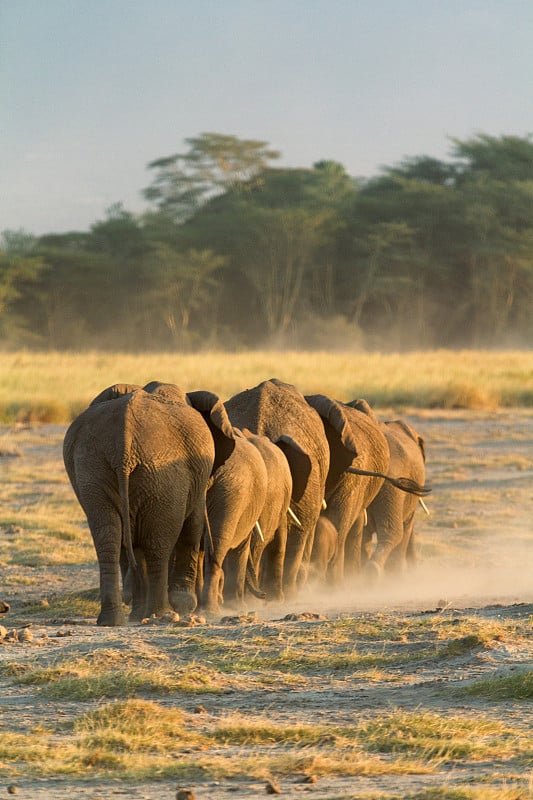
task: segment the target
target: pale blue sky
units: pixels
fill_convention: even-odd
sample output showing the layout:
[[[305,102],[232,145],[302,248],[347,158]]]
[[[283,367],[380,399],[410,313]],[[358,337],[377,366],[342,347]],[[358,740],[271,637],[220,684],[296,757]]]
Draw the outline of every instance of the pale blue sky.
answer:
[[[533,0],[0,0],[0,230],[23,227],[35,234],[88,229],[112,203],[120,201],[135,213],[146,207],[140,191],[152,181],[147,162],[184,149],[184,138],[210,131],[265,140],[282,152],[282,165],[307,166],[323,158],[339,160],[353,176],[368,176],[408,155],[426,154],[442,158],[450,154],[449,137],[466,138],[478,133],[525,135],[533,130]]]

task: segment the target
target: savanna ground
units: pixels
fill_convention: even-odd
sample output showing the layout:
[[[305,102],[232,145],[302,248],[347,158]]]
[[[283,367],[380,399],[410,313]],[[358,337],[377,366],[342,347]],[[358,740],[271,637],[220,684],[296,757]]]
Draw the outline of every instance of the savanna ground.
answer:
[[[533,529],[533,354],[428,354],[403,357],[304,354],[237,356],[211,361],[206,357],[173,357],[42,356],[20,353],[0,357],[0,405],[5,421],[0,430],[0,598],[12,606],[0,620],[7,632],[0,646],[0,787],[28,798],[175,798],[177,788],[190,789],[200,798],[255,798],[279,788],[282,797],[342,798],[513,799],[533,797]],[[113,381],[144,382],[153,378],[175,382],[187,389],[206,387],[225,397],[274,374],[309,392],[322,391],[341,399],[365,396],[382,410],[382,417],[402,416],[417,428],[426,441],[430,517],[418,509],[419,564],[415,572],[376,587],[351,586],[336,594],[311,587],[295,601],[276,608],[250,603],[250,613],[203,624],[158,623],[107,629],[96,628],[98,571],[88,529],[63,470],[61,448],[67,420],[99,391]]]

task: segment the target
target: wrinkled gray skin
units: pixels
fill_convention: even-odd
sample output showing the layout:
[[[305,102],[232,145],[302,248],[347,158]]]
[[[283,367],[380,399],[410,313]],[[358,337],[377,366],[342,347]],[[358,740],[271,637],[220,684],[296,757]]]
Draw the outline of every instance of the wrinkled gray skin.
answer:
[[[264,435],[284,449],[292,475],[292,497],[291,506],[303,527],[299,527],[291,520],[289,524],[283,574],[283,589],[286,597],[295,596],[299,571],[303,566],[300,580],[305,580],[315,527],[320,512],[329,466],[329,448],[322,423],[316,411],[308,405],[303,396],[294,386],[275,379],[270,379],[251,389],[238,393],[224,404],[232,424],[241,429],[247,428],[254,433]],[[296,443],[298,449],[289,446],[285,448],[282,441],[284,434]],[[305,549],[308,560],[304,561]]]
[[[193,610],[196,604],[195,585],[199,544],[204,529],[206,485],[218,458],[224,458],[234,445],[232,429],[221,402],[214,396],[210,417],[220,436],[222,456],[218,456],[213,436],[202,415],[191,406],[184,393],[174,385],[154,382],[142,387],[120,383],[103,391],[67,430],[64,442],[64,463],[74,490],[87,518],[99,562],[101,611],[97,621],[99,625],[119,625],[124,623],[120,592],[120,573],[129,574],[125,590],[133,595],[132,618],[140,618],[165,612],[171,604],[182,613]],[[174,548],[175,564],[169,585],[169,558]]]
[[[286,549],[288,526],[288,509],[290,504],[292,489],[292,478],[285,452],[292,448],[298,453],[298,448],[295,442],[285,435],[281,442],[282,449],[266,437],[253,434],[246,428],[243,433],[261,455],[266,468],[267,477],[266,498],[259,520],[262,537],[256,531],[252,535],[250,549],[250,560],[253,575],[259,577],[259,584],[267,601],[283,601],[283,568]]]
[[[418,497],[400,490],[386,481],[367,510],[368,522],[364,532],[364,539],[367,544],[374,533],[377,540],[375,549],[365,567],[365,571],[369,577],[376,577],[382,574],[384,567],[388,570],[404,570],[408,560],[414,560],[414,536],[413,532],[415,512],[419,501]],[[424,440],[413,427],[402,420],[394,420],[379,424],[388,444],[390,455],[389,474],[395,477],[404,476],[423,486],[425,481],[425,457]],[[365,401],[354,401],[359,409],[376,420],[373,412]],[[364,557],[367,547],[362,548]]]
[[[250,548],[252,530],[262,511],[266,497],[267,473],[263,459],[257,448],[245,438],[236,437],[234,453],[214,473],[207,491],[207,509],[210,532],[204,539],[205,556],[204,567],[204,582],[202,594],[202,606],[210,613],[219,613],[219,594],[223,594],[224,602],[240,608],[244,601],[246,570]]]
[[[345,471],[349,466],[385,474],[389,466],[389,450],[385,436],[376,420],[349,405],[331,399],[323,395],[306,396],[307,402],[320,414],[330,450],[330,467],[325,488],[325,497],[327,506],[322,515],[330,520],[338,534],[338,544],[335,556],[328,566],[328,582],[334,585],[340,585],[346,576],[358,573],[360,569],[361,547],[364,523],[364,511],[371,503],[383,485],[383,477],[355,475]]]
[[[333,564],[337,554],[338,544],[338,532],[329,518],[321,514],[317,522],[311,555],[310,570],[310,579],[315,580],[320,583],[325,583],[330,569]]]

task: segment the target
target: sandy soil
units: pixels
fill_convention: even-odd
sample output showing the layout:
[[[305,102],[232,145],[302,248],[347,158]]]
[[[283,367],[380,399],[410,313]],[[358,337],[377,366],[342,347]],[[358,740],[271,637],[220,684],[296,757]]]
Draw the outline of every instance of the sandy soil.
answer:
[[[347,590],[327,597],[310,589],[288,607],[256,607],[257,619],[253,623],[211,624],[195,628],[204,638],[226,636],[229,642],[256,633],[288,637],[294,632],[325,624],[324,619],[298,619],[300,612],[317,612],[328,620],[342,617],[408,619],[435,614],[459,620],[472,615],[496,620],[519,619],[529,633],[514,641],[492,642],[490,646],[472,649],[452,659],[411,662],[381,682],[354,675],[312,675],[303,687],[267,686],[253,680],[219,695],[156,699],[167,704],[179,703],[188,712],[201,703],[210,716],[236,710],[249,716],[266,715],[274,721],[347,723],[355,717],[398,707],[406,710],[427,709],[443,715],[480,712],[509,723],[533,724],[532,702],[489,702],[473,699],[458,700],[453,691],[442,691],[484,676],[499,675],[526,668],[533,663],[533,569],[533,413],[524,411],[439,413],[410,411],[403,415],[426,439],[428,479],[434,490],[427,503],[432,514],[427,518],[420,508],[417,526],[421,554],[418,569],[394,584],[390,582],[371,591]],[[0,620],[7,628],[20,628],[31,621],[32,643],[5,643],[0,648],[0,666],[14,660],[45,664],[61,655],[86,653],[103,646],[128,650],[147,642],[163,651],[176,644],[176,631],[170,637],[166,626],[135,626],[113,629],[97,629],[93,620],[59,617],[52,620],[24,613],[29,604],[98,585],[96,561],[74,566],[28,566],[5,558],[6,546],[22,532],[6,524],[0,531],[0,598],[9,602],[12,610]],[[431,774],[402,776],[322,777],[313,785],[301,783],[301,775],[279,780],[282,797],[348,798],[410,795],[433,786],[451,786],[481,779],[505,768],[496,762],[464,763],[451,768],[445,764]],[[120,795],[157,800],[176,797],[176,780],[136,784],[112,779],[83,781],[70,778],[34,778],[22,770],[17,777],[0,779],[0,785],[17,784],[19,796],[40,800],[47,798],[112,798]],[[95,704],[43,701],[36,686],[19,686],[0,673],[0,715],[5,728],[25,732],[48,722],[71,719]],[[22,459],[27,467],[51,462],[50,476],[60,474],[62,428],[47,426],[32,430],[4,430],[4,457],[0,459],[0,477],[12,458]],[[225,781],[199,780],[185,784],[200,798],[251,798],[266,795],[265,780],[242,779]],[[360,642],[361,653],[388,646],[385,642]],[[50,487],[50,493],[70,491],[65,479]],[[296,619],[284,619],[292,611]]]

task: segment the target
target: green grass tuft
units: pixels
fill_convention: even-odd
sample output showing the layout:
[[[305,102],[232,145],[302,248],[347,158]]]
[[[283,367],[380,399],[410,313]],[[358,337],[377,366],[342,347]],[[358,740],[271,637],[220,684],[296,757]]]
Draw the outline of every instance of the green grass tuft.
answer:
[[[462,692],[467,695],[481,697],[490,700],[533,700],[533,670],[529,670],[511,675],[507,675],[476,681],[463,688]]]

